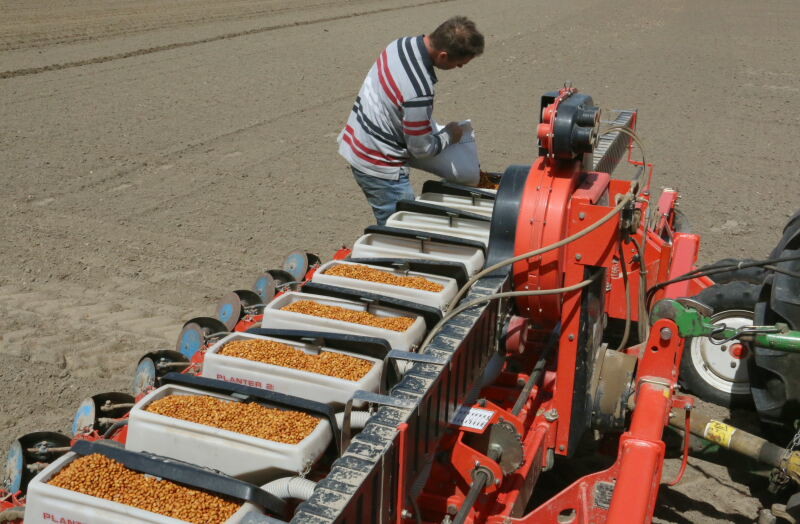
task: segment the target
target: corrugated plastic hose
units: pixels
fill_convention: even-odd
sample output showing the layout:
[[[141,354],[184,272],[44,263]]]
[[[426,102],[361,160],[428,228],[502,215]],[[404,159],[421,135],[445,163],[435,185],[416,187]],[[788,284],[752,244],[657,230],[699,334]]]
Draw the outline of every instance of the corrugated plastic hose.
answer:
[[[317,483],[301,477],[284,477],[270,482],[261,488],[275,496],[283,500],[288,499],[293,499],[306,500],[310,498],[316,486]]]
[[[350,414],[350,425],[351,429],[363,429],[371,415],[369,411],[352,411]],[[344,412],[340,412],[335,414],[337,425],[342,428],[344,417]]]

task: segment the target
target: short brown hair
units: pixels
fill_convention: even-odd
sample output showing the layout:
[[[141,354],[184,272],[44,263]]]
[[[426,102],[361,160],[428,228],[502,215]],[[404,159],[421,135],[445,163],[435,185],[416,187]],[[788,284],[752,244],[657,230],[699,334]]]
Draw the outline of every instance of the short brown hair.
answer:
[[[447,20],[438,27],[429,36],[431,42],[434,48],[438,50],[447,52],[450,57],[456,59],[474,57],[482,54],[484,47],[484,37],[477,29],[474,22],[463,16],[456,16]]]

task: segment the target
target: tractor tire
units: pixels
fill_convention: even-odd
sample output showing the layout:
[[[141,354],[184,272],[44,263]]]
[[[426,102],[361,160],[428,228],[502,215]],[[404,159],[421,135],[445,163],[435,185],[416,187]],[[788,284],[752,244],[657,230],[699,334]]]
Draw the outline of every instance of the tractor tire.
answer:
[[[756,409],[765,428],[773,439],[784,445],[795,433],[795,421],[800,418],[800,354],[772,350],[756,346],[754,358],[751,362],[752,391]],[[800,279],[792,275],[800,272],[800,260],[788,260],[774,265],[790,274],[769,271],[763,285],[755,311],[756,325],[772,325],[785,322],[791,330],[800,330]],[[770,258],[778,258],[800,256],[800,210],[788,222],[778,246],[770,253]]]
[[[724,272],[711,275],[710,278],[717,284],[723,284],[735,281],[741,281],[759,285],[763,283],[763,281],[767,274],[767,270],[761,267],[748,267],[750,268],[739,269]],[[753,259],[739,259],[730,258],[720,260],[710,265],[702,267],[704,270],[737,264],[741,262],[746,263],[753,262]]]
[[[738,407],[750,405],[752,401],[749,375],[750,369],[749,362],[752,358],[752,349],[735,342],[715,345],[706,337],[687,338],[683,355],[679,382],[683,389],[692,393],[703,400],[727,407]],[[737,327],[753,325],[755,304],[758,298],[759,286],[749,282],[734,281],[715,285],[704,290],[693,298],[711,307],[714,312],[711,318],[714,322],[723,322],[730,327]]]

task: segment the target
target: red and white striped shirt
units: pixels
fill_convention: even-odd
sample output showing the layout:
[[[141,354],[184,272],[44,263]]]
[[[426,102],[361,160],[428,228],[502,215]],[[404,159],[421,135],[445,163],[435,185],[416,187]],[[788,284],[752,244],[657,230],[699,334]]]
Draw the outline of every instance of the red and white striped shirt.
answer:
[[[392,42],[383,50],[365,78],[345,127],[338,137],[339,152],[350,164],[361,172],[381,178],[394,180],[398,178],[401,170],[410,158],[424,158],[437,155],[449,144],[449,135],[445,132],[436,132],[432,117],[434,93],[434,85],[437,81],[432,60],[425,45],[423,36],[401,38]]]

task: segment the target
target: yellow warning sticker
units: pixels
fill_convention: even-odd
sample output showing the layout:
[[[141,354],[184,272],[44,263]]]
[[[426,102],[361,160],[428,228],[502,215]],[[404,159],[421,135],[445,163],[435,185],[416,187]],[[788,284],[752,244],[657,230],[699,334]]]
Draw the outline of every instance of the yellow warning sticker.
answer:
[[[715,420],[711,420],[706,426],[704,430],[704,436],[706,439],[719,444],[725,447],[729,447],[732,437],[736,430],[736,428]]]

